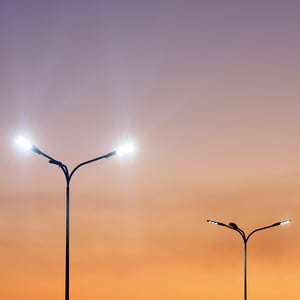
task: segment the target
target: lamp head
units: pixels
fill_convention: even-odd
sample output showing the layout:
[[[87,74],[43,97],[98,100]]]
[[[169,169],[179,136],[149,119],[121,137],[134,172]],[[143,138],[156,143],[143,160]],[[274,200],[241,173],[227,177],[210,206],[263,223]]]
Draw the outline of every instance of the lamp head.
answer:
[[[31,150],[33,145],[26,139],[23,137],[19,137],[16,139],[16,143],[21,147],[26,150]]]
[[[275,223],[271,226],[276,226],[285,225],[291,222],[291,220],[289,219],[285,220],[283,220]]]
[[[16,143],[21,147],[26,150],[30,150],[38,154],[41,154],[41,151],[34,145],[28,141],[28,140],[23,137],[19,137],[16,139]]]
[[[135,147],[135,145],[133,144],[128,144],[126,145],[125,145],[117,149],[116,152],[117,155],[123,155],[128,153],[134,151]]]
[[[211,220],[207,220],[208,223],[214,225],[219,225],[219,222]]]
[[[228,227],[228,225],[224,224],[224,223],[212,220],[207,220],[207,221],[209,224],[223,226]]]
[[[280,222],[280,225],[284,225],[290,223],[291,221],[289,218],[288,220],[284,220]]]

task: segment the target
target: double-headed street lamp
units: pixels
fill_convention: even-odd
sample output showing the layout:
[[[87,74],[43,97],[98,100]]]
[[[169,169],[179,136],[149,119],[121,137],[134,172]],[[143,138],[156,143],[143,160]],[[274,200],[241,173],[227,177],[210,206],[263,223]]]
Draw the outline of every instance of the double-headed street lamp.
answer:
[[[239,233],[241,236],[244,242],[244,300],[247,300],[247,243],[250,237],[256,232],[270,228],[278,226],[287,224],[291,222],[291,220],[285,220],[277,222],[271,225],[255,229],[250,234],[246,235],[246,233],[236,224],[231,222],[228,225],[221,222],[210,220],[206,221],[210,224],[223,226],[233,230]]]
[[[134,144],[129,144],[116,150],[90,160],[85,161],[79,164],[70,172],[69,171],[67,166],[62,162],[57,160],[45,153],[25,139],[21,137],[17,138],[17,143],[22,147],[26,149],[34,152],[43,156],[49,160],[48,163],[56,165],[63,171],[66,181],[66,242],[65,265],[65,300],[69,300],[69,252],[70,230],[70,183],[71,179],[74,174],[79,168],[83,166],[99,160],[108,158],[117,155],[121,155],[125,154],[134,150]]]

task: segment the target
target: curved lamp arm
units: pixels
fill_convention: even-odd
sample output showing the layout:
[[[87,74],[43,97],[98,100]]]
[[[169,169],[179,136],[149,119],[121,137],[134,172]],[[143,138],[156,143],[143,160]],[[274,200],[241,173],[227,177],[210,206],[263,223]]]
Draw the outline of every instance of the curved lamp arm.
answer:
[[[223,226],[235,231],[239,233],[242,237],[245,242],[246,238],[246,235],[244,231],[238,227],[235,223],[231,222],[230,222],[228,226],[227,224],[217,221],[212,220],[208,220],[206,221],[210,224]]]
[[[71,172],[69,175],[69,172],[68,167],[63,163],[61,161],[57,160],[39,149],[39,148],[25,139],[21,137],[20,137],[15,141],[21,146],[26,149],[30,150],[38,154],[43,156],[49,160],[48,162],[55,165],[59,166],[62,170],[63,171],[66,178],[67,182],[70,182],[71,178],[76,171],[78,169],[83,166],[101,159],[108,158],[115,155],[122,155],[129,152],[133,151],[135,146],[134,144],[128,144],[114,151],[110,152],[106,154],[83,162],[78,164]]]
[[[218,221],[211,220],[207,220],[207,222],[214,225],[218,225],[223,226],[236,231],[241,235],[246,244],[249,239],[255,232],[278,226],[287,224],[291,222],[292,221],[288,219],[286,220],[280,221],[268,226],[261,227],[254,230],[247,236],[246,236],[245,232],[234,223],[232,222],[228,225]]]
[[[267,229],[278,226],[287,224],[291,222],[291,220],[289,219],[281,221],[280,221],[268,226],[263,226],[265,227],[258,228],[254,230],[247,236],[246,241],[246,243],[249,239],[255,232]]]

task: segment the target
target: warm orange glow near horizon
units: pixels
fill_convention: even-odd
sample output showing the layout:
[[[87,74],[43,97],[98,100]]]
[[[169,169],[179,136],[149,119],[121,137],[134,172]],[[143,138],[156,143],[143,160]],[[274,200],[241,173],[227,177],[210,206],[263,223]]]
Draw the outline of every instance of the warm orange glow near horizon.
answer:
[[[281,3],[254,1],[250,3],[198,1],[77,1],[73,3],[5,0],[0,3],[0,79],[1,111],[0,252],[0,300],[43,300],[64,299],[65,237],[65,180],[63,172],[41,155],[18,148],[14,139],[18,133],[23,133],[41,150],[67,165],[70,171],[79,163],[109,152],[129,141],[138,144],[138,151],[128,155],[111,157],[83,167],[75,173],[71,183],[70,299],[139,300],[240,300],[243,296],[243,241],[236,231],[206,223],[208,219],[238,224],[248,235],[252,230],[291,218],[291,223],[255,233],[248,242],[248,299],[299,299],[300,252],[300,138],[300,98],[299,79],[300,75],[299,4],[288,0]]]

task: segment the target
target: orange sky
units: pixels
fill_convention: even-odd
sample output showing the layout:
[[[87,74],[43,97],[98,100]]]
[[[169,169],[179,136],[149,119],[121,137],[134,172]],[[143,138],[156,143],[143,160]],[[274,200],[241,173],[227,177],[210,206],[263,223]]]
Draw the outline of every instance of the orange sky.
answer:
[[[84,167],[75,174],[71,183],[71,226],[70,299],[141,300],[237,300],[243,298],[243,242],[238,234],[225,228],[206,224],[207,218],[227,223],[233,221],[247,232],[289,218],[293,220],[291,224],[256,233],[248,243],[248,299],[299,299],[300,206],[299,78],[300,74],[299,4],[292,1],[253,1],[247,4],[236,1],[130,1],[77,1],[66,3],[29,1],[0,1],[0,77],[1,113],[0,252],[0,299],[46,300],[64,299],[65,207],[65,183],[63,173],[43,157],[17,148],[14,140],[17,135],[24,134],[43,151],[68,165],[71,170],[78,163],[109,152],[123,143],[136,142],[137,150],[127,156],[110,158]]]

